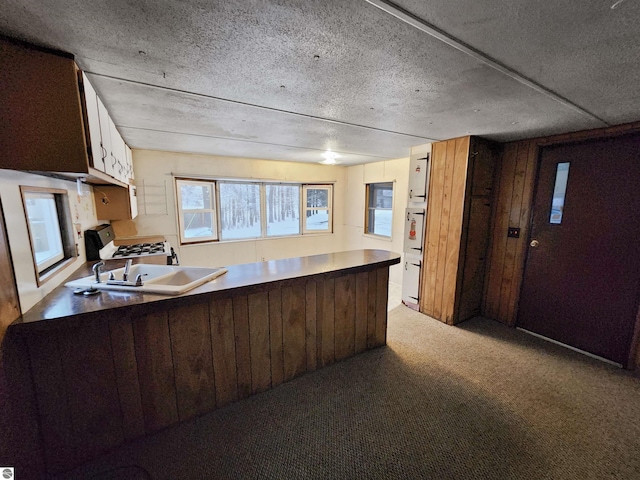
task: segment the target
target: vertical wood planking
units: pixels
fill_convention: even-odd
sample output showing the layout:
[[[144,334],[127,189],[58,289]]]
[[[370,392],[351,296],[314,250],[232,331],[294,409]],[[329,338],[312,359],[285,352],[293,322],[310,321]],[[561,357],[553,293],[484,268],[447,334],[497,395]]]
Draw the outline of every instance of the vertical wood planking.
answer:
[[[271,361],[271,367],[272,387],[282,384],[284,377],[283,341],[282,310],[282,303],[281,288],[268,291],[269,313],[270,335]]]
[[[521,229],[520,237],[516,245],[516,250],[514,256],[514,266],[512,276],[513,280],[505,319],[506,323],[511,326],[515,326],[516,320],[520,289],[523,277],[525,260],[527,252],[527,245],[529,236],[531,212],[531,208],[537,170],[537,161],[538,147],[535,141],[529,141],[527,147],[527,163],[520,210],[520,217],[518,223]]]
[[[508,226],[518,227],[520,220],[520,214],[528,151],[528,142],[519,142],[515,162],[515,169],[513,179],[509,213]],[[508,322],[508,309],[510,294],[512,289],[516,247],[519,239],[513,238],[508,238],[503,259],[502,283],[500,293],[500,300],[498,312],[498,318],[505,322]]]
[[[175,377],[178,414],[180,420],[185,420],[214,409],[215,405],[215,384],[214,377],[208,303],[199,303],[169,310],[169,325]]]
[[[42,440],[47,471],[51,473],[59,472],[68,468],[75,463],[75,454],[72,429],[65,388],[66,384],[62,368],[61,359],[57,336],[44,332],[29,335],[27,340],[32,373],[38,407]]]
[[[304,285],[285,286],[282,290],[282,310],[284,366],[284,381],[287,381],[305,372],[307,361],[305,344],[306,340],[306,334],[305,315],[306,311],[305,302],[305,297],[306,293]]]
[[[133,327],[141,397],[146,433],[152,433],[178,421],[175,381],[167,312],[158,312],[136,319],[133,323]]]
[[[455,163],[456,144],[456,140],[451,140],[446,142],[447,146],[445,165],[444,181],[442,193],[442,208],[440,230],[438,246],[434,308],[433,314],[435,318],[443,320],[443,303],[445,278],[447,263],[447,251],[449,246],[449,231],[451,219],[452,197],[454,189],[453,180]]]
[[[368,282],[367,305],[367,348],[369,349],[377,346],[376,339],[377,305],[377,270],[368,271]]]
[[[381,346],[386,344],[387,318],[388,291],[389,273],[389,267],[378,268],[376,274],[376,305],[375,338],[375,346]]]
[[[449,227],[448,225],[446,252],[444,256],[445,265],[444,270],[442,304],[442,314],[440,318],[448,324],[454,323],[454,310],[456,295],[458,291],[459,281],[462,277],[459,273],[461,265],[460,258],[462,235],[463,215],[465,202],[467,171],[469,152],[469,137],[455,139],[455,152],[453,160],[452,187],[450,197]]]
[[[496,191],[494,206],[489,261],[486,278],[486,289],[483,312],[484,315],[510,325],[514,325],[527,248],[531,208],[537,165],[538,143],[535,139],[508,143],[504,148],[499,171],[499,187]],[[506,231],[509,226],[520,227],[520,238],[507,238]]]
[[[144,422],[138,376],[138,370],[136,358],[132,323],[130,317],[114,316],[109,321],[109,325],[115,370],[123,427],[124,439],[129,440],[145,435]]]
[[[425,246],[422,288],[420,299],[420,311],[433,317],[434,312],[436,277],[442,206],[442,190],[444,183],[444,170],[446,158],[446,142],[437,142],[432,145],[433,150],[429,191],[429,199],[427,213],[427,223],[424,242]]]
[[[367,345],[368,291],[369,287],[368,282],[369,277],[367,272],[362,272],[357,274],[356,275],[356,289],[355,293],[356,297],[355,340],[355,354],[366,351]]]
[[[250,335],[251,369],[252,389],[252,393],[256,393],[264,391],[271,388],[271,359],[269,329],[269,299],[268,292],[259,292],[248,296],[249,327]]]
[[[216,406],[220,407],[237,400],[238,396],[235,342],[235,337],[233,317],[233,306],[231,298],[220,298],[209,303],[211,337],[216,397]]]
[[[320,348],[321,352],[319,366],[329,365],[335,361],[335,348],[334,302],[335,280],[332,278],[323,279],[322,292],[322,298],[318,297],[319,315],[317,319],[320,323],[319,326]]]
[[[57,332],[67,397],[66,401],[69,409],[77,460],[84,461],[122,443],[124,439],[122,421],[108,323],[101,320],[90,320],[81,327]]]
[[[305,287],[306,291],[305,306],[306,310],[305,314],[306,336],[305,344],[307,361],[307,371],[315,371],[317,368],[318,361],[317,340],[317,296],[316,281],[308,281]]]
[[[355,354],[355,283],[356,279],[354,274],[349,274],[335,279],[335,356],[336,360],[341,360],[349,357]]]
[[[500,174],[496,198],[494,202],[494,221],[490,248],[491,263],[488,269],[487,290],[484,315],[494,319],[499,320],[498,316],[504,264],[504,258],[507,245],[507,231],[510,212],[513,187],[513,179],[515,171],[518,142],[512,142],[505,146],[500,163]]]
[[[250,341],[248,309],[248,300],[247,296],[233,297],[233,317],[235,340],[236,362],[238,389],[238,395],[240,399],[248,397],[251,393],[252,384],[251,375],[251,364]]]

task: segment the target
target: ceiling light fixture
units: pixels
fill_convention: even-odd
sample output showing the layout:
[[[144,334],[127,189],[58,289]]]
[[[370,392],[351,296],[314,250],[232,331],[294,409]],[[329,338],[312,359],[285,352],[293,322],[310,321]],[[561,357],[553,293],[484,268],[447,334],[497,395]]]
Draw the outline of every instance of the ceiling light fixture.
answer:
[[[326,165],[334,165],[338,163],[336,159],[340,157],[339,155],[334,152],[330,151],[332,150],[327,150],[326,152],[321,155],[326,159],[318,163],[320,163]]]

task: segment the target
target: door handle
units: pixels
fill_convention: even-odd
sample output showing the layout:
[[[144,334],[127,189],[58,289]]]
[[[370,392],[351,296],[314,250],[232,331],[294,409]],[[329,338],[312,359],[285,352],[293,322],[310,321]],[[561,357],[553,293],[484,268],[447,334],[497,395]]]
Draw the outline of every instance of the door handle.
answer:
[[[537,248],[539,245],[539,241],[534,239],[530,243],[530,247],[535,248]]]

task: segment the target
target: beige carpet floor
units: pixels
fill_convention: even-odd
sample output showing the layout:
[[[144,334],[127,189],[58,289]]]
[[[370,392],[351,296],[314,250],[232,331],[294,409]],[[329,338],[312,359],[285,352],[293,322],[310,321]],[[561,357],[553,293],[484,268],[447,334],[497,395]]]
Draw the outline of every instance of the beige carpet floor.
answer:
[[[271,390],[130,444],[57,479],[146,478],[135,474],[146,471],[152,479],[549,479],[640,479],[640,377],[481,317],[451,328],[400,305],[389,313],[388,345],[307,375]]]

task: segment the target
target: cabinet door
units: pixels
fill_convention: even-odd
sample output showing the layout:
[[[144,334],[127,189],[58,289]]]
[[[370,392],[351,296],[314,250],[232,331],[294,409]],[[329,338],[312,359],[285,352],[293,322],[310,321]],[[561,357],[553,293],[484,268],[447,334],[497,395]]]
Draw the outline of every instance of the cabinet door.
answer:
[[[405,305],[413,306],[417,306],[419,302],[419,283],[421,267],[421,260],[405,255],[402,290],[402,300]]]
[[[427,202],[427,181],[429,162],[429,154],[427,153],[426,155],[418,158],[411,158],[410,162],[409,183],[409,202]]]
[[[132,159],[132,154],[131,150],[128,145],[125,144],[126,162],[127,178],[128,180],[132,180],[134,179],[134,175]]]
[[[130,205],[130,218],[132,219],[136,218],[138,214],[137,195],[137,190],[135,185],[129,185]]]
[[[110,119],[106,109],[99,97],[97,97],[99,120],[101,136],[101,151],[103,163],[105,167],[104,172],[109,175],[113,176],[113,170],[111,154],[111,146]]]
[[[98,106],[98,100],[97,95],[93,87],[84,73],[82,75],[88,126],[89,130],[90,161],[92,167],[105,173],[105,167],[104,156],[102,153],[102,144]]]
[[[124,159],[125,154],[124,149],[124,142],[111,118],[109,118],[111,145],[112,176],[119,180],[125,182],[124,173],[125,162]]]
[[[424,243],[423,242],[425,212],[425,208],[410,208],[405,210],[405,228],[404,245],[403,249],[405,253],[416,255],[421,255]]]

